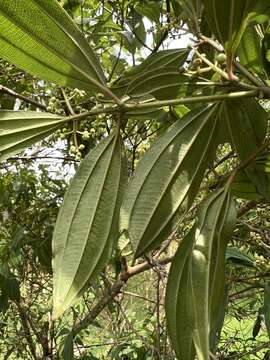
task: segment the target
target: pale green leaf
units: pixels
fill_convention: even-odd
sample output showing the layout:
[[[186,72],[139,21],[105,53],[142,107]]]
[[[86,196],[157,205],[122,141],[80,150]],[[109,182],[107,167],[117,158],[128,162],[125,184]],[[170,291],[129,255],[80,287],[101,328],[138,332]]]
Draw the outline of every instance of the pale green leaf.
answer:
[[[190,207],[197,193],[206,168],[215,149],[218,105],[212,105],[191,111],[169,128],[167,132],[161,136],[157,140],[150,148],[140,162],[129,184],[121,210],[121,229],[127,230],[135,251],[135,258],[158,246],[175,228],[184,211]]]
[[[63,360],[74,360],[74,345],[73,332],[71,331],[66,337],[64,342],[64,346],[62,354],[63,358]]]
[[[225,277],[225,252],[227,243],[231,236],[236,216],[235,208],[227,188],[216,191],[206,198],[201,205],[198,220],[191,231],[180,244],[172,264],[169,275],[166,294],[166,314],[168,330],[171,339],[178,359],[194,360],[193,345],[195,347],[198,360],[205,360],[209,358],[210,345],[209,347],[210,336],[217,327],[220,317],[220,304],[224,295]]]
[[[52,114],[40,112],[28,111],[0,111],[0,162],[22,151],[26,148],[45,138],[54,132],[68,120]]]
[[[78,28],[62,7],[59,4],[57,0],[15,0],[11,1],[7,0],[3,0],[0,4],[0,56],[28,72],[42,79],[51,81],[60,85],[80,88],[89,92],[96,91],[105,84],[105,79],[98,60],[88,43]]]
[[[112,134],[98,145],[95,149],[86,156],[70,185],[59,213],[57,220],[53,237],[53,267],[54,277],[53,281],[54,289],[53,293],[54,311],[54,317],[58,316],[76,300],[90,281],[94,280],[110,259],[112,249],[119,236],[119,227],[118,222],[120,205],[125,178],[125,167],[123,163],[122,145],[118,135]]]
[[[262,50],[262,38],[258,28],[254,24],[250,24],[246,29],[241,40],[237,53],[239,57],[241,64],[251,71],[257,74],[262,75],[266,75],[263,67]]]

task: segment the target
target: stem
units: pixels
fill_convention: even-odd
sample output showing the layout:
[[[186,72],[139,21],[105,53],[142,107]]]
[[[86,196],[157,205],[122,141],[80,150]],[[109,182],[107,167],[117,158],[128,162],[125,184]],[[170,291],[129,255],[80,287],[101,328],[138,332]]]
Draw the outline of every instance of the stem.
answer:
[[[27,313],[26,312],[23,306],[18,300],[16,303],[21,321],[22,326],[24,333],[25,338],[27,342],[33,359],[38,360],[38,359],[36,352],[36,348],[33,339],[28,321]]]
[[[76,324],[73,328],[74,337],[82,330],[91,324],[102,311],[114,298],[117,295],[121,292],[121,290],[130,277],[131,277],[147,270],[155,266],[147,261],[142,263],[131,267],[127,267],[123,269],[119,277],[112,286],[103,296],[100,300],[86,316]],[[160,260],[154,258],[154,264],[159,263],[157,264],[163,265],[167,264],[171,262],[173,258],[173,256]]]
[[[130,103],[119,106],[111,106],[105,107],[101,109],[97,109],[87,112],[64,118],[63,121],[79,120],[86,117],[106,113],[115,113],[119,112],[126,113],[130,111],[141,109],[145,109],[156,108],[167,106],[174,106],[182,104],[200,103],[211,102],[215,102],[240,98],[256,97],[260,91],[260,88],[255,89],[257,90],[242,91],[223,94],[216,95],[198,96],[190,97],[175,99],[162,100],[158,101],[154,101],[147,103],[140,103],[132,104]]]
[[[12,97],[17,98],[25,102],[33,105],[43,110],[46,110],[46,105],[42,104],[24,96],[19,94],[12,90],[2,85],[0,85],[0,92],[8,95]]]

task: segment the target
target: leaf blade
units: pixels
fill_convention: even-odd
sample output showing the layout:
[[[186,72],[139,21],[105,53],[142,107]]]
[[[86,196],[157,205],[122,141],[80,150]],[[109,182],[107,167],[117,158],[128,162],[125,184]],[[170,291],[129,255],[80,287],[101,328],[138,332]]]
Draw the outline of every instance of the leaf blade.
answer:
[[[97,58],[78,28],[67,14],[55,0],[51,0],[46,2],[39,0],[35,1],[31,0],[16,0],[12,2],[6,1],[2,1],[0,7],[0,52],[2,57],[32,74],[37,76],[45,80],[51,81],[63,86],[78,87],[90,92],[99,88],[105,84],[105,78]]]
[[[53,238],[53,251],[54,289],[53,299],[54,303],[54,317],[58,316],[74,302],[90,281],[95,278],[108,262],[113,246],[119,235],[118,220],[120,205],[125,178],[123,162],[121,141],[118,135],[112,134],[97,146],[95,150],[86,157],[75,176],[67,192],[57,220]]]
[[[121,210],[121,229],[127,229],[134,248],[136,257],[157,246],[174,228],[180,219],[179,209],[183,212],[190,207],[197,192],[209,159],[209,155],[214,151],[216,139],[214,135],[217,124],[216,115],[218,108],[215,104],[205,108],[191,111],[171,127],[168,132],[161,136],[149,150],[139,164],[129,185]]]
[[[11,156],[23,151],[27,147],[43,139],[53,133],[57,129],[63,125],[67,120],[63,118],[52,114],[30,111],[10,111],[0,111],[0,161],[5,160]]]

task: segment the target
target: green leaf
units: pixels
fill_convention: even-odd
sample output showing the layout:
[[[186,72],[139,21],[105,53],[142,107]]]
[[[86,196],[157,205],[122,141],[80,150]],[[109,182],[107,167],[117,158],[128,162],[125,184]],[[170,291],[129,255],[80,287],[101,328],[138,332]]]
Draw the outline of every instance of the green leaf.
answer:
[[[251,182],[249,178],[245,172],[241,171],[242,172],[238,172],[236,176],[232,185],[232,191],[234,195],[236,197],[248,200],[259,200],[264,198],[264,196],[260,193],[258,191],[255,185]],[[267,189],[266,187],[265,192],[267,199],[270,195],[270,174],[266,174],[267,182]]]
[[[266,75],[263,67],[262,50],[262,38],[259,32],[257,27],[252,24],[250,24],[246,29],[241,40],[238,50],[238,54],[241,64],[251,71],[259,75]]]
[[[125,95],[135,98],[150,95],[154,96],[157,100],[177,98],[193,92],[201,87],[205,87],[209,84],[207,81],[196,79],[196,78],[181,74],[181,72],[173,67],[168,67],[164,68],[161,68],[157,71],[156,69],[148,70],[137,76],[129,85],[126,90]]]
[[[89,92],[97,91],[105,84],[105,78],[97,58],[86,40],[76,25],[56,0],[45,1],[41,0],[16,0],[12,1],[1,1],[0,8],[0,56],[26,71],[42,79],[56,83],[60,85],[83,89]]]
[[[270,28],[268,27],[262,42],[262,52],[263,62],[264,68],[269,77],[270,75]]]
[[[53,237],[53,265],[54,277],[53,281],[54,287],[53,297],[54,307],[54,316],[58,318],[76,299],[84,290],[87,285],[100,273],[110,258],[113,247],[119,236],[118,222],[120,205],[125,178],[125,169],[121,141],[118,135],[112,134],[98,145],[83,161],[68,189],[58,216]]]
[[[226,50],[230,53],[234,53],[239,44],[242,35],[248,22],[248,17],[249,13],[257,2],[254,0],[228,0],[224,1],[214,0],[203,0],[205,8],[205,15],[210,27],[212,31],[215,35],[218,40],[224,45]]]
[[[168,330],[174,348],[179,359],[194,360],[194,354],[192,350],[194,345],[198,360],[209,359],[209,336],[217,327],[220,317],[220,305],[224,296],[225,276],[225,254],[227,243],[231,236],[236,217],[235,208],[227,187],[216,191],[207,197],[201,205],[197,223],[180,244],[171,266],[167,286],[165,306]]]
[[[262,145],[265,139],[268,117],[267,113],[258,103],[255,99],[241,99],[237,100],[227,101],[223,103],[223,109],[221,115],[226,123],[227,125],[231,140],[242,162],[250,159]],[[246,174],[256,187],[258,192],[265,196],[267,192],[268,180],[265,172],[260,170],[254,161],[245,169]]]
[[[249,20],[257,23],[261,24],[269,20],[270,16],[270,7],[269,0],[257,0],[256,3],[255,7],[253,8],[251,13],[249,16]]]
[[[175,255],[170,270],[166,290],[165,309],[167,328],[175,353],[179,359],[193,360],[195,357],[195,349],[192,336],[194,320],[193,308],[191,303],[190,292],[191,289],[190,284],[189,264],[193,246],[195,239],[195,227],[190,231],[181,242]]]
[[[24,149],[45,138],[54,132],[68,120],[52,114],[32,111],[0,111],[0,161],[2,161],[24,150]]]
[[[73,360],[74,358],[74,345],[73,336],[73,332],[71,331],[67,336],[64,343],[64,346],[62,354],[64,360]]]
[[[263,309],[264,319],[267,331],[270,340],[270,282],[269,280],[265,283],[264,294],[264,304]]]
[[[121,229],[127,230],[137,257],[158,246],[174,229],[183,214],[191,205],[197,193],[206,168],[210,160],[210,155],[214,153],[218,118],[217,114],[219,104],[193,110],[175,123],[153,144],[139,164],[129,184],[121,210]]]
[[[137,77],[152,70],[160,71],[162,69],[173,68],[173,70],[180,73],[179,70],[185,62],[190,51],[189,49],[170,49],[168,50],[161,51],[151,55],[144,61],[139,65],[132,68],[128,71],[119,79],[113,84],[111,90],[118,95],[124,95],[127,91],[128,87],[132,81],[136,81]]]
[[[226,250],[226,261],[238,265],[246,267],[253,267],[253,260],[248,256],[242,253],[237,249],[232,247],[228,247]]]
[[[155,1],[149,1],[142,4],[137,4],[135,7],[136,12],[142,15],[142,16],[146,16],[149,20],[154,22],[159,23],[160,15],[160,7],[159,2]]]

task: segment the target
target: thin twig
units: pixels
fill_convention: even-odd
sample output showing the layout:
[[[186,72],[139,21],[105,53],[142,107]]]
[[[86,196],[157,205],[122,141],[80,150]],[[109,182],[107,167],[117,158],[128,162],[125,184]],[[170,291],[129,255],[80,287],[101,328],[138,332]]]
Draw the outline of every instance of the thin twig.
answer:
[[[0,92],[1,92],[15,98],[17,98],[25,102],[33,105],[43,110],[46,110],[46,105],[40,103],[36,101],[22,95],[17,93],[14,91],[2,85],[0,85]]]

